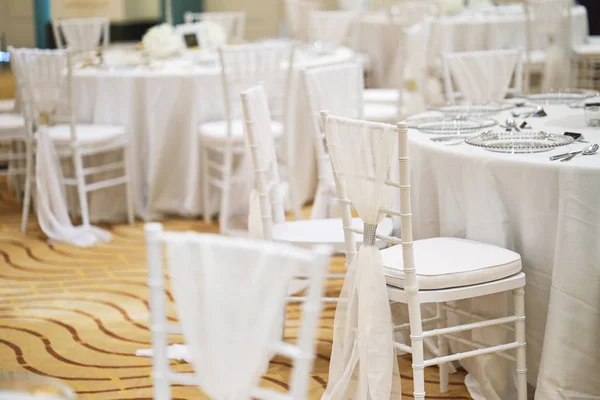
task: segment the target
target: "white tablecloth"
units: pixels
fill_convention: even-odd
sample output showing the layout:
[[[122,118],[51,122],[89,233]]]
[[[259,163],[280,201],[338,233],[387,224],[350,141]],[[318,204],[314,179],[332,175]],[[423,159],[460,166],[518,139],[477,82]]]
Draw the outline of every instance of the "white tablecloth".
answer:
[[[528,379],[531,385],[537,386],[536,400],[599,398],[595,397],[575,397],[574,393],[600,397],[600,381],[598,371],[600,364],[600,188],[600,154],[577,157],[566,163],[547,160],[551,155],[584,148],[585,144],[577,143],[548,152],[526,155],[498,154],[465,144],[450,146],[432,142],[429,135],[411,129],[409,134],[412,165],[414,232],[418,239],[439,236],[455,236],[502,246],[521,253],[527,280],[526,294]],[[463,363],[472,376],[483,382],[486,400],[515,398],[508,391],[512,385],[508,363],[494,356],[486,356],[477,361]],[[564,106],[547,106],[548,117],[528,120],[533,126],[552,133],[581,132],[588,141],[600,143],[600,129],[586,127],[582,109],[574,110]],[[493,315],[510,309],[507,296],[490,296],[471,303],[479,312]],[[486,342],[498,334],[497,330],[485,329],[476,334],[478,340]],[[500,115],[496,119],[503,121],[508,115]]]
[[[199,215],[203,213],[199,139],[196,130],[201,123],[224,118],[220,68],[215,64],[199,66],[180,60],[166,63],[160,68],[150,69],[145,67],[100,69],[90,68],[77,71],[74,78],[78,97],[78,122],[117,124],[125,126],[130,137],[130,156],[136,212],[139,217],[156,218],[170,214],[189,216]],[[299,52],[292,85],[292,121],[289,136],[295,143],[296,155],[292,168],[302,201],[307,201],[313,197],[316,184],[316,173],[312,136],[313,127],[310,112],[305,100],[304,87],[299,79],[299,68],[312,65],[353,60],[354,52],[345,48],[339,48],[333,55],[312,56]],[[125,214],[124,191],[119,188],[90,193],[90,212],[93,220],[107,220],[122,219]],[[233,198],[245,203],[248,196],[241,194]]]
[[[440,55],[445,52],[473,51],[477,50],[525,48],[526,36],[525,14],[521,5],[513,5],[498,8],[497,12],[467,10],[457,15],[440,17],[433,22],[428,57],[430,66],[435,68],[438,64]],[[364,15],[360,23],[358,50],[368,54],[373,70],[373,83],[378,86],[387,86],[391,67],[395,57],[402,26],[398,25],[394,26],[389,23],[389,16],[383,13]],[[578,5],[572,9],[572,39],[574,46],[584,43],[589,31],[588,26],[587,12],[585,7]]]

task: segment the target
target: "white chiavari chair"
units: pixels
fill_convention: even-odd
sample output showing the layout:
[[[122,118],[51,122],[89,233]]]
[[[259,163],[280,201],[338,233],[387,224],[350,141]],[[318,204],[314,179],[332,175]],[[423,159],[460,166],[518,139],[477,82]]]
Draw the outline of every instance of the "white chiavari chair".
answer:
[[[15,104],[13,99],[6,102],[6,112],[2,112],[0,103],[0,165],[4,165],[7,169],[0,169],[0,176],[14,177],[15,181],[14,191],[17,201],[21,201],[22,190],[24,185],[21,178],[25,176],[27,163],[32,162],[32,150],[30,130],[26,128],[24,117],[14,111]],[[22,215],[24,222],[26,219],[25,208]],[[12,180],[6,181],[11,185]]]
[[[31,194],[31,186],[36,185],[38,220],[43,230],[51,239],[68,241],[81,245],[88,245],[96,242],[92,237],[99,237],[108,240],[110,234],[90,225],[87,193],[125,185],[128,223],[132,224],[134,219],[130,180],[128,172],[127,153],[128,139],[124,128],[120,126],[77,124],[72,81],[73,65],[71,52],[62,50],[15,49],[11,47],[10,52],[21,101],[21,107],[29,133],[33,139],[32,143],[36,148],[36,165],[32,162],[27,163],[22,231],[26,230]],[[73,229],[66,213],[67,206],[63,186],[76,187],[82,221],[81,229]],[[121,151],[121,160],[114,162],[96,162],[90,166],[83,162],[86,157]],[[73,163],[73,177],[65,176],[58,163],[58,157],[71,159]],[[75,209],[75,204],[71,204],[71,209]],[[94,176],[93,182],[87,181]],[[34,150],[28,149],[28,154]]]
[[[541,73],[541,90],[566,88],[570,86],[572,78],[571,74],[572,46],[571,12],[573,5],[573,0],[524,0],[526,25],[526,51],[524,75],[524,93],[532,92],[531,78],[532,73]]]
[[[443,59],[444,83],[447,100],[453,105],[460,98],[475,103],[480,103],[492,101],[500,101],[505,98],[507,94],[520,95],[522,91],[523,77],[523,58],[520,50],[490,50],[486,51],[463,52],[444,54]]]
[[[296,40],[304,41],[306,42],[309,38],[309,16],[311,12],[321,10],[323,6],[320,0],[285,0],[284,5],[287,25],[290,37]]]
[[[219,217],[220,232],[228,234],[231,210],[231,191],[236,179],[246,181],[246,176],[233,177],[234,157],[245,154],[244,144],[242,110],[239,93],[260,82],[264,83],[267,90],[270,106],[278,120],[271,121],[271,132],[277,141],[284,135],[289,103],[289,91],[291,68],[294,61],[294,46],[290,43],[266,43],[226,46],[219,50],[221,61],[221,74],[224,94],[225,120],[210,122],[200,125],[199,132],[202,151],[204,217],[209,223],[214,211],[211,205],[211,188],[216,188],[221,194]],[[296,188],[288,167],[288,192],[294,211],[299,215],[300,202],[296,195]],[[294,150],[289,139],[283,151],[286,165],[293,165]],[[221,155],[223,160],[211,160],[210,155]]]
[[[188,232],[163,232],[162,224],[152,223],[145,226],[149,275],[154,393],[154,399],[166,400],[171,398],[171,384],[196,385],[212,398],[251,398],[302,400],[307,398],[308,383],[315,353],[316,336],[322,305],[324,277],[328,267],[330,249],[323,245],[310,250],[284,244]],[[269,358],[276,354],[290,358],[294,365],[288,393],[274,392],[257,386],[268,365]],[[194,373],[180,373],[169,369],[169,334],[183,334],[194,369]],[[290,302],[302,302],[302,319],[296,344],[284,343],[281,339],[281,311]],[[169,277],[179,324],[168,324],[166,316],[165,283],[163,265],[163,244],[166,250]],[[287,298],[287,289],[293,278],[305,279],[308,293],[303,297]]]
[[[494,354],[516,362],[518,400],[527,400],[524,291],[525,279],[519,254],[500,247],[457,238],[413,239],[410,197],[410,175],[406,124],[388,125],[331,116],[323,111],[322,116],[339,199],[343,206],[347,275],[336,313],[333,349],[326,398],[333,400],[350,398],[354,393],[346,393],[354,368],[361,365],[356,390],[365,390],[360,380],[368,380],[370,387],[380,387],[379,398],[400,398],[389,395],[399,389],[392,384],[399,378],[395,361],[395,350],[412,353],[414,399],[425,399],[424,367],[440,365],[441,392],[448,391],[448,363],[472,357]],[[495,319],[486,319],[451,306],[446,303],[511,290],[514,296],[514,315]],[[506,344],[491,346],[453,335],[486,327],[514,325],[515,340]],[[387,214],[401,217],[401,239],[381,235],[375,232],[379,222]],[[409,323],[393,326],[388,302],[408,304]],[[424,360],[424,338],[438,337],[440,356]],[[471,317],[475,322],[450,327],[446,324],[448,311]],[[354,349],[368,347],[363,354],[376,355],[380,361],[363,368],[362,355],[357,358],[350,357]],[[423,320],[420,308],[424,304],[437,304],[438,316]],[[364,222],[364,229],[358,229],[351,224],[350,215],[351,206],[355,208]],[[409,329],[411,346],[395,341],[392,333]],[[473,350],[448,355],[448,341],[468,346]],[[369,334],[360,331],[366,327],[379,334],[377,341],[361,342]],[[400,191],[400,210],[391,209],[393,191]],[[366,294],[371,307],[362,310],[357,319],[353,317]],[[399,182],[390,178],[396,156],[399,164]],[[376,239],[388,241],[392,246],[380,251],[374,245]],[[356,248],[356,234],[363,235],[363,247]],[[438,328],[424,331],[422,327],[436,323]],[[516,357],[504,353],[516,349]]]
[[[586,43],[575,47],[574,52],[574,68],[575,66],[574,76],[575,82],[574,87],[578,88],[594,90],[600,90],[600,43],[595,43]]]
[[[256,239],[290,243],[299,247],[308,248],[318,245],[326,245],[332,248],[337,254],[344,250],[344,236],[341,228],[341,218],[324,218],[296,221],[286,221],[284,210],[273,138],[269,131],[269,123],[270,119],[268,105],[263,86],[257,86],[241,93],[246,122],[246,130],[249,156],[252,160],[255,176],[255,190],[251,193],[248,223],[250,236]],[[385,219],[379,227],[378,232],[387,235],[391,234],[393,227],[392,219]],[[302,282],[296,282],[290,288],[290,295],[303,289]],[[326,279],[338,279],[343,278],[345,274],[328,274]],[[338,298],[323,298],[327,302],[336,302]],[[352,223],[360,225],[360,221],[356,218]]]
[[[106,17],[94,17],[90,18],[59,19],[52,21],[53,33],[57,48],[61,49],[68,48],[73,51],[82,52],[96,51],[99,46],[106,49],[110,42],[110,20]]]
[[[245,25],[246,17],[245,12],[240,11],[238,12],[186,12],[184,15],[184,22],[187,24],[191,24],[199,22],[208,21],[219,24],[223,28],[227,35],[227,41],[243,42],[245,35]]]
[[[364,90],[365,114],[365,119],[377,122],[386,122],[391,123],[400,118],[425,111],[425,94],[427,90],[428,79],[427,68],[427,55],[429,46],[430,30],[430,20],[425,20],[420,23],[404,29],[396,51],[393,71],[394,79],[389,79],[396,83],[396,87],[390,88],[370,88]],[[367,112],[374,104],[383,104],[396,106],[396,120],[367,118]]]
[[[327,10],[327,11],[318,10],[309,12],[308,21],[309,28],[308,31],[308,38],[310,42],[315,42],[319,41],[326,45],[343,46],[348,46],[354,49],[357,47],[357,32],[359,17],[361,15],[354,11]]]

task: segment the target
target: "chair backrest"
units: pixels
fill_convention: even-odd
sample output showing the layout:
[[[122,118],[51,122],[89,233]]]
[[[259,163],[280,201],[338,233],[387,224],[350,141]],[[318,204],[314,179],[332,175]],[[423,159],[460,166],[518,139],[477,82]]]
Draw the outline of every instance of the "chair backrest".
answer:
[[[289,104],[290,77],[294,62],[294,45],[290,42],[283,43],[265,43],[225,46],[219,49],[221,64],[221,74],[224,91],[225,113],[228,124],[228,132],[231,132],[230,125],[232,120],[241,116],[242,112],[239,94],[249,88],[259,83],[263,84],[267,93],[272,114],[286,123]]]
[[[68,48],[71,50],[79,52],[94,51],[100,46],[106,49],[110,42],[110,22],[109,18],[103,17],[94,17],[90,18],[83,18],[63,19],[53,20],[52,23],[54,37],[56,44],[59,49]]]
[[[309,22],[309,16],[312,11],[322,10],[323,6],[319,0],[285,0],[284,6],[285,10],[286,19],[290,37],[296,40],[306,41],[308,40]]]
[[[245,131],[247,147],[255,173],[255,189],[251,192],[248,226],[251,237],[267,240],[273,240],[273,224],[285,222],[285,212],[283,195],[281,185],[273,136],[271,130],[271,119],[267,96],[263,86],[259,85],[242,92],[241,97],[243,105],[245,123],[246,127]]]
[[[324,280],[331,250],[323,245],[311,251],[285,244],[189,232],[163,232],[162,224],[152,223],[145,226],[151,305],[151,322],[153,357],[154,398],[163,400],[171,398],[170,385],[176,383],[199,386],[212,398],[251,398],[303,400],[307,397],[308,380],[314,358],[316,332],[320,315]],[[303,278],[309,280],[307,296],[293,300],[303,302],[302,319],[297,344],[283,343],[281,337],[281,317],[286,304],[288,286],[293,277],[298,276],[298,271],[303,271]],[[289,392],[284,394],[258,388],[259,379],[264,372],[273,353],[281,354],[292,359],[294,363]],[[168,334],[183,332],[194,366],[194,374],[178,373],[170,370],[167,354]],[[165,283],[163,265],[163,245],[165,246],[172,291],[180,325],[167,324],[165,312]]]
[[[420,320],[414,312],[419,310],[418,299],[418,285],[414,268],[412,245],[412,233],[406,124],[391,125],[364,121],[329,115],[324,111],[322,115],[338,198],[340,202],[344,233],[347,272],[335,315],[334,345],[330,365],[330,379],[335,388],[351,386],[353,380],[368,381],[370,376],[375,376],[380,398],[402,398],[398,377],[392,377],[391,382],[378,373],[383,370],[398,371],[393,332],[394,331],[384,273],[383,259],[376,243],[376,238],[392,244],[402,244],[405,280],[405,290],[408,294],[409,316],[413,320]],[[401,217],[401,239],[377,234],[377,226],[388,214]],[[364,224],[363,230],[353,226],[351,207],[355,209]],[[392,180],[396,157],[398,157],[400,178],[398,182]],[[366,343],[366,325],[371,332],[377,332],[377,340]],[[355,343],[366,348],[366,352],[358,356],[354,356],[355,347],[347,343]],[[392,209],[395,192],[400,191],[400,210]],[[363,234],[363,244],[357,251],[356,233]],[[343,373],[358,367],[358,371],[351,374]],[[365,359],[369,360],[368,366],[361,363]],[[368,297],[366,306],[364,302],[365,293]],[[419,331],[410,331],[418,336]]]
[[[501,101],[508,94],[518,95],[522,92],[523,72],[523,58],[520,50],[491,50],[443,54],[444,82],[447,99],[451,103],[455,103],[459,97],[471,102],[480,103],[491,101]]]
[[[245,36],[245,25],[246,17],[245,12],[240,11],[238,12],[201,12],[197,13],[191,12],[186,12],[184,15],[184,22],[187,24],[191,24],[196,22],[209,21],[214,22],[222,26],[226,33],[228,40],[239,42],[243,41]]]
[[[592,52],[586,52],[578,55],[576,59],[574,75],[575,77],[575,87],[583,89],[600,90],[600,51],[595,50]]]
[[[356,48],[357,42],[358,23],[360,14],[354,11],[311,11],[309,14],[309,24],[308,37],[309,41],[320,41],[326,44],[341,46],[347,45],[352,48]]]
[[[570,62],[572,47],[572,28],[571,30],[573,0],[524,0],[526,20],[526,61],[524,90],[526,93],[530,92],[530,69],[533,59],[533,52],[537,50],[546,50],[546,70],[543,74],[548,74],[547,67],[554,68],[551,74],[556,74],[560,86],[568,86],[571,78],[570,71]],[[546,85],[555,86],[552,82]],[[545,86],[544,81],[541,86]]]
[[[14,71],[21,102],[22,111],[25,118],[31,126],[46,125],[56,122],[68,123],[71,128],[71,141],[76,142],[77,138],[72,88],[73,58],[71,51],[63,50],[17,49],[10,46],[11,63]]]
[[[406,25],[408,26],[420,23],[430,17],[435,17],[439,15],[439,11],[438,2],[435,0],[408,0],[404,1],[400,1],[391,6],[389,10],[390,16],[393,22],[402,25]]]
[[[308,101],[314,123],[313,135],[317,159],[319,184],[334,186],[330,162],[325,143],[325,136],[321,121],[320,111],[323,110],[349,118],[362,118],[363,110],[364,73],[361,65],[357,63],[348,63],[311,68],[305,71],[304,76]]]

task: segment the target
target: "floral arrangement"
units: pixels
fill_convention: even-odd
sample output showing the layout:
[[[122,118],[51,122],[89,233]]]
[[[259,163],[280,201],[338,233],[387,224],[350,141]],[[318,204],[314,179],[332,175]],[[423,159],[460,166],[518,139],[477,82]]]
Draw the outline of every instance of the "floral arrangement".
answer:
[[[464,8],[464,0],[440,0],[439,2],[440,12],[443,14],[456,14],[461,12]]]
[[[150,59],[164,59],[176,55],[182,51],[183,47],[180,36],[176,33],[171,25],[167,24],[162,24],[150,28],[143,38],[142,42],[144,50]]]
[[[212,21],[203,21],[198,24],[200,44],[202,48],[210,51],[213,51],[227,44],[227,35],[225,31],[221,25]]]

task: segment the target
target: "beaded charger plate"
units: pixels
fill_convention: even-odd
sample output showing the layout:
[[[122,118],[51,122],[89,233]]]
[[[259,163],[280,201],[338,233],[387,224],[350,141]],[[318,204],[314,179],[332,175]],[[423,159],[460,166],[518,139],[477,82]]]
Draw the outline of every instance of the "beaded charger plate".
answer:
[[[469,137],[464,141],[470,145],[480,147],[493,152],[520,154],[544,152],[552,150],[557,147],[563,146],[571,143],[575,140],[570,136],[554,134],[543,132],[490,132]]]
[[[475,104],[466,103],[464,104],[449,105],[437,108],[431,109],[433,111],[437,111],[447,115],[470,117],[490,116],[491,115],[497,114],[515,107],[513,104],[507,103],[493,103]]]

